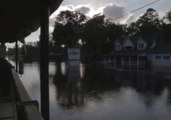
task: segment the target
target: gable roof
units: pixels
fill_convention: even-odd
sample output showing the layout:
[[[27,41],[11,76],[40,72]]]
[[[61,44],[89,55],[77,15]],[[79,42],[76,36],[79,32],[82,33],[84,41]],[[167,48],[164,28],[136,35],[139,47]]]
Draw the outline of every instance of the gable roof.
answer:
[[[114,53],[119,55],[122,54],[128,55],[131,54],[141,54],[145,53],[152,54],[171,54],[171,44],[166,44],[162,43],[162,42],[161,38],[154,35],[151,35],[147,36],[149,35],[144,36],[146,35],[142,36],[136,35],[137,36],[133,36],[129,37],[133,44],[133,45],[137,44],[137,41],[139,38],[143,40],[147,43],[146,49],[142,51],[132,50],[128,50],[124,51],[126,50],[117,51]],[[120,37],[122,38],[118,39],[118,42],[122,42],[120,43],[123,44],[126,37],[124,36],[125,37]]]

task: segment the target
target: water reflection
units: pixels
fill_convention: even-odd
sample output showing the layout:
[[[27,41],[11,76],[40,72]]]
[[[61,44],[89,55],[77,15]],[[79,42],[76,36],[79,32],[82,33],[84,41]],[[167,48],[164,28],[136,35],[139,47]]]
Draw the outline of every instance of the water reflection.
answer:
[[[121,120],[169,120],[171,117],[171,81],[155,75],[153,75],[147,71],[141,72],[119,71],[107,70],[100,66],[84,65],[80,65],[80,69],[69,69],[66,63],[50,63],[49,69],[50,75],[50,99],[51,119],[54,120],[58,119],[59,120],[114,120],[112,119]],[[32,64],[25,64],[25,73],[22,77],[22,80],[32,98],[35,99],[39,99],[39,85],[40,85],[38,63],[34,63]]]
[[[57,99],[58,102],[61,106],[66,107],[78,106],[83,105],[84,102],[83,101],[82,86],[80,74],[80,69],[77,67],[70,67],[66,68],[66,64],[62,63],[61,65],[63,66],[60,66],[60,63],[56,63],[56,67],[57,67],[56,73],[54,77],[54,83],[56,87]],[[66,70],[67,68],[67,72],[66,74]]]
[[[118,120],[127,120],[128,118],[134,120],[145,120],[143,119],[149,120],[153,119],[160,120],[166,118],[171,118],[170,111],[171,113],[170,100],[171,102],[170,81],[165,80],[161,77],[155,76],[150,73],[144,71],[144,72],[117,71],[103,69],[103,67],[93,66],[87,66],[81,65],[82,78],[78,80],[78,71],[72,70],[68,70],[66,74],[61,74],[61,68],[57,69],[54,79],[54,83],[56,87],[57,102],[61,107],[68,108],[75,107],[68,111],[63,111],[65,116],[65,117],[60,116],[62,115],[57,116],[62,120],[68,120],[66,119],[72,120],[81,119],[85,120],[98,119],[113,120],[114,118]],[[71,111],[72,115],[69,114]],[[61,65],[56,65],[57,67]]]

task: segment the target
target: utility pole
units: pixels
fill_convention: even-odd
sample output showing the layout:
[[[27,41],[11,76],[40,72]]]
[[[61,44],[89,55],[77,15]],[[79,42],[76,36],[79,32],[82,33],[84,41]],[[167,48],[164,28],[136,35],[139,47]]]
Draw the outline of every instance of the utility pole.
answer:
[[[41,100],[41,113],[44,119],[45,120],[49,120],[49,48],[48,43],[49,45],[49,4],[48,0],[42,0],[41,3],[41,20],[40,18],[41,27],[40,44],[40,78]]]

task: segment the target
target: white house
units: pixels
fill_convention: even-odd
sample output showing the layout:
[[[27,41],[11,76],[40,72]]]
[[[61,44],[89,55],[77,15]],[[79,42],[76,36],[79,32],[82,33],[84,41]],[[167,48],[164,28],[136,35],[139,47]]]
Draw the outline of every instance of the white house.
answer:
[[[149,52],[149,60],[151,61],[151,65],[154,67],[171,67],[171,47],[170,47],[171,45],[163,45],[165,46],[157,47],[153,49]]]
[[[160,53],[155,53],[151,54],[151,62],[152,66],[158,66],[167,67],[171,67],[171,52],[170,54]]]
[[[114,54],[118,56],[118,55],[122,57],[128,56],[130,57],[135,56],[140,57],[142,56],[147,57],[150,62],[152,67],[170,67],[171,69],[171,45],[164,45],[157,43],[157,39],[150,40],[152,39],[148,38],[148,40],[145,40],[140,36],[133,39],[132,39],[128,37],[122,37],[121,39],[117,39],[115,42],[115,52]]]
[[[122,37],[122,38],[120,41],[119,39],[115,40],[115,44],[114,42],[115,47],[115,51],[128,50],[142,50],[142,51],[146,49],[148,43],[141,37],[138,37],[135,41],[134,39],[134,43],[133,40],[132,40],[128,37]]]

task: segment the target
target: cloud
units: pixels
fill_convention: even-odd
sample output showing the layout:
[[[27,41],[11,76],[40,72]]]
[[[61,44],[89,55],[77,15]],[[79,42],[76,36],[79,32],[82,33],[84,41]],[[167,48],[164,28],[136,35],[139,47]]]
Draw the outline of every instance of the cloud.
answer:
[[[75,6],[71,4],[72,5],[68,5],[62,6],[50,16],[50,25],[53,26],[55,21],[56,16],[62,11],[66,10],[75,11],[75,10],[80,12],[90,17],[92,17],[96,14],[99,14],[100,13],[105,15],[106,17],[111,19],[113,21],[111,22],[121,23],[123,24],[132,22],[134,19],[134,15],[132,14],[128,14],[125,9],[125,7],[113,2],[113,3],[104,4],[97,8],[98,7],[94,7],[86,5],[79,5]],[[125,16],[119,19],[115,20],[117,18],[123,16]]]
[[[116,23],[127,24],[128,24],[134,20],[134,15],[132,14],[128,14],[125,9],[124,6],[121,6],[115,3],[116,4],[111,3],[109,4],[107,4],[103,9],[103,13],[108,19],[109,17],[111,21]]]
[[[56,18],[56,17],[61,11],[68,10],[72,11],[76,9],[73,8],[76,8],[72,5],[68,5],[64,6],[60,6],[50,17],[50,19],[52,19]]]
[[[124,7],[122,7],[116,4],[110,3],[112,4],[108,4],[103,10],[103,13],[106,17],[115,19],[119,17],[124,15],[125,14],[125,10]]]
[[[159,16],[160,20],[161,19],[165,16],[166,16],[167,12],[161,11],[158,12]]]
[[[129,14],[121,20],[120,21],[121,24],[129,24],[134,21],[135,21],[135,18],[133,14]]]
[[[50,23],[53,23],[54,22],[57,15],[62,11],[68,10],[71,11],[76,11],[74,10],[79,11],[84,14],[87,14],[91,11],[89,7],[84,5],[79,5],[75,6],[71,4],[71,5],[60,6],[59,9],[54,12],[50,17]]]
[[[78,11],[84,14],[88,14],[91,10],[88,6],[80,6],[76,8],[76,11]]]
[[[56,16],[62,11],[68,10],[71,11],[78,11],[86,15],[90,15],[89,14],[91,11],[90,7],[89,7],[85,5],[79,5],[75,6],[71,4],[72,5],[67,5],[59,7],[59,9],[54,12],[50,17],[50,18],[49,22],[50,26],[54,26],[55,20],[56,20]]]
[[[106,4],[114,2],[119,2],[120,3],[123,1],[121,0],[64,0],[62,4],[63,5],[65,5],[72,4],[76,6],[79,5],[87,5],[95,7],[93,8],[98,8]]]

